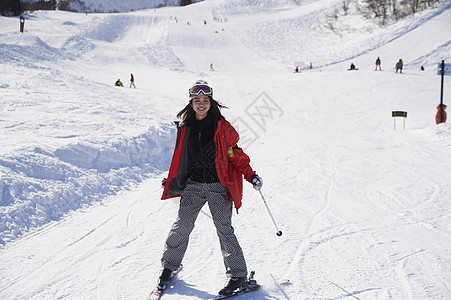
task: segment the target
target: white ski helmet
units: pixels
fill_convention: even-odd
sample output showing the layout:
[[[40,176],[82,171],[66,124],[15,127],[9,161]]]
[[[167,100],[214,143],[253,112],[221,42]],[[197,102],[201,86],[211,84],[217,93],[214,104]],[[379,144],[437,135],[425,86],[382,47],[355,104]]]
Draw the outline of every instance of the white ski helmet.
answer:
[[[208,84],[205,80],[197,80],[193,86],[189,89],[189,99],[191,100],[196,96],[203,94],[208,96],[213,97],[213,90]]]

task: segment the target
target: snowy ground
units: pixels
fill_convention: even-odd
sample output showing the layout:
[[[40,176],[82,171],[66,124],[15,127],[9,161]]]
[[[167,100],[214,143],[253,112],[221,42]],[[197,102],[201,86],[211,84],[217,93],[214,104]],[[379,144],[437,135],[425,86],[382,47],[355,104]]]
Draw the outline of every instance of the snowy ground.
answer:
[[[203,78],[214,87],[215,97],[230,108],[223,113],[240,130],[242,147],[251,157],[253,167],[264,180],[263,193],[283,235],[278,237],[260,196],[246,183],[242,209],[232,220],[250,269],[254,269],[262,289],[241,299],[451,299],[451,127],[446,124],[435,125],[436,106],[440,103],[440,81],[436,66],[442,59],[451,60],[451,1],[382,30],[354,14],[339,19],[335,34],[326,27],[327,14],[341,1],[304,1],[301,6],[288,5],[289,1],[208,0],[191,6],[113,14],[82,14],[38,11],[26,16],[25,34],[19,34],[19,19],[1,17],[0,50],[0,299],[144,299],[156,282],[164,241],[177,212],[177,200],[160,201],[160,183],[167,171],[173,150],[175,114],[187,103],[187,89],[196,79]],[[164,299],[212,299],[226,280],[217,237],[207,208],[200,214],[184,262],[184,268]],[[392,110],[408,111],[407,120],[397,119],[395,131]],[[403,74],[395,74],[393,66],[400,57],[405,63]],[[445,104],[449,104],[451,81],[445,77]],[[374,72],[375,57],[381,56],[383,71]],[[137,89],[128,88],[130,72],[135,75]],[[295,65],[304,68],[312,62],[314,68],[294,74]],[[122,88],[112,86],[119,77],[126,87]],[[353,61],[360,71],[345,71]]]

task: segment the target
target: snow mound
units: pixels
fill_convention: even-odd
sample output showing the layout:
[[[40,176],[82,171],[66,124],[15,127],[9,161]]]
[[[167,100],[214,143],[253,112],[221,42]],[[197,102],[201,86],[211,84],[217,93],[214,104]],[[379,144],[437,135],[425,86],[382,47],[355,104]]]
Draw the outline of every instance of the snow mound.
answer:
[[[173,129],[151,127],[148,132],[137,137],[123,140],[110,144],[98,144],[90,143],[70,145],[57,149],[52,152],[39,148],[29,151],[25,151],[12,155],[7,155],[0,158],[0,171],[2,175],[0,179],[0,245],[4,245],[29,230],[59,219],[67,213],[102,200],[105,196],[114,194],[121,190],[139,182],[151,173],[158,173],[166,169],[170,162],[175,133]]]
[[[0,44],[0,54],[2,58],[6,62],[29,67],[33,67],[36,62],[43,61],[50,61],[60,57],[61,55],[60,50],[52,47],[47,44],[38,37],[32,37],[25,37],[17,44]]]

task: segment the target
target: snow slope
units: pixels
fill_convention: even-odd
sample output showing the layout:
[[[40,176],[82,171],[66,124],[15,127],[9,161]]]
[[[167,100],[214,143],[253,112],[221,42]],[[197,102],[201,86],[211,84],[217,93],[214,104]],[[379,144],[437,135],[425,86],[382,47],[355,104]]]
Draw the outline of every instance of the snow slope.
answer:
[[[249,184],[245,184],[243,206],[233,222],[250,270],[254,269],[263,289],[241,299],[446,299],[451,297],[450,213],[451,185],[451,130],[448,124],[434,125],[436,108],[440,100],[440,79],[436,71],[438,61],[451,59],[451,1],[382,30],[353,14],[338,20],[336,33],[326,28],[327,14],[340,0],[305,1],[298,7],[290,1],[210,0],[189,6],[115,14],[84,14],[39,11],[26,16],[25,34],[18,33],[18,19],[1,17],[0,138],[0,299],[144,299],[157,279],[164,240],[177,213],[177,200],[160,201],[160,182],[169,167],[175,137],[174,116],[187,103],[187,89],[196,79],[203,78],[214,87],[215,97],[230,108],[223,113],[240,130],[242,147],[250,155],[253,167],[264,180],[263,192],[283,236],[278,237],[262,200]],[[198,218],[184,262],[184,267],[165,299],[210,299],[217,293],[225,279],[217,237],[207,208]],[[393,110],[408,111],[403,131],[403,120],[390,117]],[[402,74],[395,74],[393,66],[400,57],[406,64]],[[295,75],[294,66],[306,67],[311,61],[314,68]],[[383,72],[373,70],[376,57],[382,58]],[[361,69],[355,73],[346,71],[352,60]],[[130,72],[135,75],[136,90],[128,87]],[[126,87],[122,88],[112,86],[119,77]],[[448,76],[445,80],[445,105],[450,81]]]
[[[71,1],[70,6],[71,11],[86,12],[127,12],[135,10],[156,8],[160,6],[180,6],[180,0],[129,0],[125,1],[117,0],[94,0],[96,1],[88,0],[84,0],[82,1]]]
[[[99,13],[126,12],[145,9],[149,9],[167,6],[180,6],[180,0],[128,0],[126,1],[120,0],[66,0],[64,1],[57,1],[57,7],[61,8],[61,2],[64,2],[63,5],[66,11],[66,5],[70,11],[77,12],[86,13],[86,12],[90,13],[94,12]],[[37,2],[40,0],[25,0],[21,2]]]

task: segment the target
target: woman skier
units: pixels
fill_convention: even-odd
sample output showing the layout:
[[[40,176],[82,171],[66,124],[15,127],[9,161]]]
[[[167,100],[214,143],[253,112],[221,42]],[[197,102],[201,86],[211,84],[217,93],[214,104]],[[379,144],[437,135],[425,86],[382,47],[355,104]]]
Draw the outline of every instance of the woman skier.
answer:
[[[169,282],[173,274],[180,266],[188,245],[189,236],[193,229],[195,221],[202,207],[207,202],[218,234],[228,280],[224,288],[219,291],[219,295],[228,295],[245,283],[247,278],[247,267],[242,250],[235,235],[231,222],[232,212],[234,203],[237,213],[241,205],[243,182],[243,176],[257,190],[261,189],[263,181],[251,168],[249,158],[238,145],[239,135],[232,125],[221,114],[220,109],[226,107],[213,99],[213,89],[204,80],[199,80],[189,90],[189,102],[177,115],[182,121],[178,125],[177,139],[168,177],[163,180],[164,191],[162,197],[164,199],[181,196],[179,209],[177,218],[171,229],[166,241],[162,258],[162,269],[157,286],[164,288]]]

